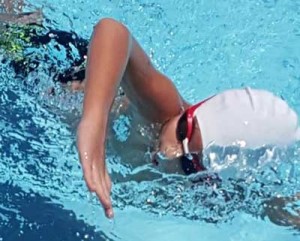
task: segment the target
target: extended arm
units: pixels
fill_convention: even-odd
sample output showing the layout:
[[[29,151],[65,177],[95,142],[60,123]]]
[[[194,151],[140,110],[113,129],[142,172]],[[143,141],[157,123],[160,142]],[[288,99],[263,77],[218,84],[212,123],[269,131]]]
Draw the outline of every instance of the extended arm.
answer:
[[[104,208],[107,217],[113,217],[113,212],[110,197],[111,182],[105,166],[105,142],[108,118],[115,95],[120,84],[121,84],[128,98],[137,108],[144,117],[152,121],[161,122],[165,121],[180,112],[184,103],[171,81],[156,70],[143,50],[129,32],[126,27],[112,19],[102,19],[95,28],[90,45],[87,65],[83,115],[78,128],[78,149],[80,158],[83,168],[85,180],[89,189],[97,194]]]

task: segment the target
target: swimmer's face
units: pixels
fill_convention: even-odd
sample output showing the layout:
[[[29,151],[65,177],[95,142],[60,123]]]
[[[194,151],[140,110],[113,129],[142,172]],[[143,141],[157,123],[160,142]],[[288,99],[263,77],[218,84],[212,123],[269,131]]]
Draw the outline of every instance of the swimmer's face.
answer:
[[[178,115],[171,119],[166,123],[164,125],[160,133],[159,142],[159,154],[165,158],[168,159],[173,159],[183,155],[183,151],[182,144],[177,139],[176,133],[176,129],[180,115]]]

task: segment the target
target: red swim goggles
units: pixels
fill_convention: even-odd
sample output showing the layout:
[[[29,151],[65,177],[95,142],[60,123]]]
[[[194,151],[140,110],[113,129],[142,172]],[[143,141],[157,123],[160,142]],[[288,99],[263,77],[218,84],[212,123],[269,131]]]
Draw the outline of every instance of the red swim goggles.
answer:
[[[212,97],[210,97],[206,99],[197,104],[192,106],[185,110],[185,111],[180,118],[177,125],[176,132],[177,137],[178,141],[182,142],[182,143],[184,154],[181,158],[181,165],[183,170],[186,175],[190,175],[190,174],[206,170],[206,169],[202,163],[202,160],[200,160],[200,155],[197,153],[192,153],[189,151],[189,147],[188,145],[191,140],[192,135],[195,124],[195,111],[204,103]]]

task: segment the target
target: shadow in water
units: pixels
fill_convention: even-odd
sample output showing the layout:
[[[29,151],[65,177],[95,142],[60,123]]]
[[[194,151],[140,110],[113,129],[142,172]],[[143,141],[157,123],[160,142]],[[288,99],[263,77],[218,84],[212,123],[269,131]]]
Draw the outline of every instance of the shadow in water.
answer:
[[[26,193],[20,188],[8,183],[2,183],[0,186],[0,240],[10,241],[29,240],[27,241],[43,240],[59,241],[94,240],[112,240],[101,232],[95,231],[95,227],[87,225],[85,222],[76,219],[75,215],[72,211],[64,210],[61,205],[53,204],[49,198],[46,198],[34,193]]]

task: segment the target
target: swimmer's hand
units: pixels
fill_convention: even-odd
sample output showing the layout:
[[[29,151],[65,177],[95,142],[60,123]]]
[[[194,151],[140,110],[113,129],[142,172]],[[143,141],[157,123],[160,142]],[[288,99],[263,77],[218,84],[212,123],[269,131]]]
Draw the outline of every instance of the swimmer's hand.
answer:
[[[95,128],[95,123],[88,123],[81,121],[78,127],[77,134],[77,146],[86,184],[91,192],[95,192],[99,199],[104,209],[106,217],[113,218],[114,214],[113,213],[112,204],[110,196],[111,188],[111,181],[105,165],[105,146],[103,142],[102,144],[99,137],[100,135],[94,130],[98,130],[100,128]]]

